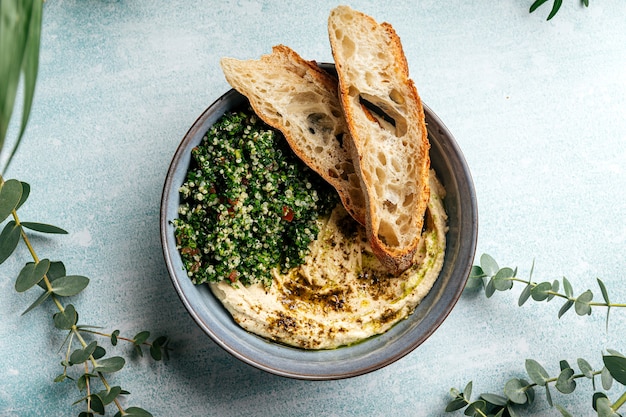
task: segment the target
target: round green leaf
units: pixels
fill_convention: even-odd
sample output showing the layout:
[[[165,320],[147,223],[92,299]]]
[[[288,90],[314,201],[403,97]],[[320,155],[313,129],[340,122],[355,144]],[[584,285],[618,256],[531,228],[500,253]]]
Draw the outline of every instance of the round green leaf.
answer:
[[[125,361],[123,357],[115,356],[117,357],[113,357],[100,360],[94,370],[95,372],[111,373],[119,371],[125,365]]]
[[[577,359],[577,363],[580,370],[583,375],[588,378],[593,378],[593,370],[592,366],[584,359],[581,358]]]
[[[487,276],[492,276],[496,274],[500,268],[494,258],[487,254],[483,254],[480,259],[480,265],[482,269]]]
[[[100,391],[97,395],[101,399],[103,404],[106,405],[110,404],[114,400],[121,394],[122,390],[120,386],[114,386],[107,390],[109,391],[105,390]]]
[[[88,360],[95,351],[97,347],[97,342],[93,341],[88,345],[83,348],[74,350],[70,356],[70,362],[73,364],[79,364],[83,363]]]
[[[506,267],[501,269],[494,275],[493,279],[494,283],[494,287],[499,291],[506,291],[511,289],[513,285],[513,281],[510,279],[514,277],[514,271],[510,268]]]
[[[591,308],[590,304],[593,298],[593,294],[589,289],[581,294],[578,298],[576,298],[574,307],[577,314],[581,316],[586,315],[591,315]]]
[[[536,361],[532,359],[527,359],[525,362],[526,371],[533,382],[539,386],[544,386],[549,378],[549,375],[545,369]]]
[[[574,373],[573,369],[569,368],[565,368],[567,369],[562,370],[557,379],[555,386],[558,391],[564,394],[569,394],[573,392],[576,387],[576,383],[574,379],[573,380]]]
[[[15,290],[18,292],[23,292],[31,288],[40,282],[46,274],[50,266],[50,262],[48,259],[44,259],[36,263],[27,263],[18,275],[15,285]]]
[[[559,291],[560,284],[558,280],[554,280],[552,284],[551,292],[548,296],[547,301],[551,301]]]
[[[89,282],[89,279],[83,276],[75,275],[68,275],[57,279],[52,282],[52,292],[59,296],[71,296],[75,295],[79,293],[85,288],[86,288]]]
[[[76,324],[78,319],[78,315],[73,305],[70,304],[64,308],[64,310],[57,313],[53,315],[55,327],[61,330],[69,330]]]
[[[536,301],[542,301],[546,300],[549,296],[552,289],[552,284],[549,282],[543,282],[536,285],[531,291],[531,297]]]
[[[20,203],[23,191],[21,182],[14,179],[10,179],[0,185],[0,222],[2,222],[11,215],[12,211],[15,210]]]
[[[150,334],[150,332],[148,331],[142,331],[134,336],[133,340],[135,345],[139,345],[143,343],[149,338]]]
[[[515,378],[506,382],[504,389],[504,393],[511,402],[518,404],[522,404],[526,403],[528,399],[526,393],[526,385],[520,380]]]

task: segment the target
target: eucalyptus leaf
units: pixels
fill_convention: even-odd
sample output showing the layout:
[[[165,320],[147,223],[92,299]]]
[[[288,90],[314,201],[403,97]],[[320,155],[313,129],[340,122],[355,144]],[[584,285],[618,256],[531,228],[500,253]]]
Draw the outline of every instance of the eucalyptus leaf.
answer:
[[[607,355],[603,357],[603,361],[605,366],[608,370],[613,378],[618,382],[626,386],[626,358],[619,356]]]
[[[48,298],[52,295],[52,293],[48,291],[46,291],[39,296],[22,314],[23,315],[24,315],[43,303]]]
[[[487,276],[492,276],[496,274],[500,268],[494,258],[487,254],[482,254],[480,260],[480,265],[482,269]]]
[[[564,287],[565,294],[568,298],[572,298],[574,293],[570,282],[569,282],[564,276],[562,280],[563,284],[563,289]]]
[[[518,404],[525,404],[528,400],[526,393],[526,385],[519,379],[514,378],[506,382],[504,389],[504,393],[511,402]]]
[[[494,281],[493,276],[488,282],[485,287],[485,294],[487,298],[489,298],[495,293],[496,289],[494,285]]]
[[[0,223],[4,221],[17,207],[21,200],[23,189],[21,182],[14,179],[10,179],[3,183],[0,181]]]
[[[593,409],[597,411],[597,403],[598,399],[603,398],[608,398],[606,394],[602,392],[596,392],[593,394],[592,401],[592,405]]]
[[[79,364],[83,363],[88,360],[95,351],[97,347],[97,343],[98,342],[94,341],[89,344],[81,349],[77,349],[72,352],[70,356],[70,362],[73,364]]]
[[[126,409],[125,410],[124,417],[153,417],[153,415],[147,411],[141,408],[137,407],[130,407]],[[122,416],[121,412],[117,412],[119,413],[116,413],[115,417]]]
[[[467,406],[467,402],[462,398],[456,398],[454,399],[448,403],[445,409],[446,412],[451,412],[459,410],[466,407]]]
[[[532,286],[529,284],[530,285],[526,285],[520,294],[518,301],[518,306],[522,306],[529,299],[531,294]]]
[[[486,277],[486,275],[481,267],[477,265],[473,265],[471,268],[469,278],[476,279],[480,279]]]
[[[601,293],[606,304],[609,305],[610,305],[610,301],[609,299],[608,292],[605,285],[602,280],[598,278],[597,281],[601,291]]]
[[[97,394],[93,394],[89,396],[90,402],[90,408],[95,412],[100,415],[104,415],[105,411],[105,406],[101,398]]]
[[[63,262],[57,261],[51,261],[50,266],[46,275],[50,283],[57,279],[61,277],[66,276],[66,270]],[[45,282],[41,281],[37,284],[43,289],[47,290]]]
[[[567,300],[560,309],[558,313],[558,318],[560,318],[574,305],[574,301],[570,300]]]
[[[86,288],[90,280],[86,277],[78,275],[68,275],[57,279],[52,282],[52,292],[57,295],[62,296],[71,296],[75,295],[79,293],[85,288]]]
[[[545,369],[535,360],[531,359],[527,359],[525,362],[526,371],[533,382],[539,386],[544,386],[549,378],[549,375]]]
[[[576,387],[576,383],[574,379],[574,372],[572,368],[567,368],[562,370],[558,377],[556,382],[555,387],[558,391],[564,394],[569,394],[573,392]]]
[[[125,360],[123,357],[115,356],[98,361],[98,365],[93,370],[97,372],[107,373],[111,373],[116,372],[123,368],[125,364]]]
[[[606,366],[602,368],[601,375],[601,384],[603,388],[607,391],[611,389],[613,382],[613,378]]]
[[[73,326],[77,323],[78,315],[73,305],[69,303],[63,310],[53,315],[54,323],[56,328],[62,330],[71,330]]]
[[[105,356],[106,354],[106,350],[102,347],[98,345],[92,355],[95,360],[99,359]]]
[[[552,284],[549,282],[543,282],[536,285],[531,291],[531,297],[536,301],[542,301],[546,300],[549,296],[552,289]]]
[[[21,237],[21,233],[22,229],[20,225],[17,225],[15,221],[9,221],[5,226],[0,234],[0,265],[9,258],[16,248],[19,242]]]
[[[484,414],[486,407],[486,402],[482,400],[477,400],[468,405],[464,412],[464,415],[469,416],[477,416],[484,415]]]
[[[590,379],[594,377],[593,370],[592,366],[584,359],[582,358],[578,358],[577,361],[578,366],[581,372],[585,377],[590,378]]]
[[[593,298],[593,294],[589,289],[581,294],[578,298],[576,298],[574,307],[577,314],[581,316],[586,315],[591,315],[591,308],[590,304]]]
[[[506,406],[507,402],[507,398],[504,397],[499,395],[487,393],[485,393],[480,395],[481,398],[489,403],[494,405],[503,407]]]
[[[36,285],[44,278],[50,266],[50,262],[48,259],[44,259],[35,264],[31,263],[26,264],[20,272],[16,280],[15,289],[18,292],[24,292]]]
[[[67,234],[68,232],[63,229],[59,227],[47,224],[42,223],[30,222],[22,222],[21,224],[22,226],[31,230],[43,233],[54,234]]]
[[[545,386],[545,394],[547,403],[552,407],[553,407],[554,403],[553,405],[552,397],[549,385],[547,383]]]
[[[494,286],[496,290],[501,291],[506,291],[511,289],[513,285],[513,281],[510,279],[514,277],[514,271],[510,268],[506,267],[499,270],[493,277]]]
[[[22,195],[15,209],[16,210],[18,210],[25,202],[28,198],[30,194],[30,186],[29,184],[25,182],[21,182],[22,188]]]
[[[122,390],[120,386],[114,386],[107,390],[103,390],[99,392],[98,391],[98,396],[102,401],[104,405],[106,405],[110,404],[114,400],[121,394]]]
[[[139,345],[144,343],[149,337],[150,336],[150,332],[148,331],[142,331],[134,336],[133,338],[133,342],[135,345]]]
[[[598,417],[620,417],[620,415],[615,412],[611,407],[610,400],[606,397],[599,397],[595,402]]]
[[[558,280],[554,280],[552,284],[551,292],[548,296],[547,300],[548,302],[552,300],[559,291],[560,285]]]
[[[120,331],[118,330],[114,330],[111,335],[110,339],[113,346],[116,346],[118,342],[118,337],[120,333]]]
[[[614,356],[617,356],[626,357],[626,356],[622,354],[622,353],[616,350],[609,348],[607,348],[607,352]]]

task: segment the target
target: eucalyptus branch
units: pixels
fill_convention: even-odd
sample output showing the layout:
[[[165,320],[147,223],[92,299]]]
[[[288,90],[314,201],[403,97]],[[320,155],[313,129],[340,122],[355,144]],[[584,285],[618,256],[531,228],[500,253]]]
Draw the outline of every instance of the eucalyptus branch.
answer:
[[[54,379],[55,383],[68,379],[74,381],[79,390],[87,393],[73,404],[85,403],[85,411],[80,412],[79,417],[88,417],[97,414],[104,414],[107,405],[112,404],[118,409],[116,416],[140,417],[151,416],[150,412],[138,407],[124,408],[119,398],[129,393],[118,386],[111,386],[108,381],[106,375],[121,370],[127,361],[121,356],[107,356],[106,350],[96,341],[87,341],[86,335],[104,336],[110,339],[112,345],[116,347],[118,339],[132,343],[136,351],[143,356],[142,347],[148,346],[152,359],[159,360],[168,357],[168,338],[162,335],[149,342],[150,332],[142,331],[132,338],[120,337],[118,329],[109,334],[93,330],[95,326],[82,325],[78,323],[79,316],[73,304],[63,304],[64,298],[78,295],[89,285],[89,278],[79,275],[68,275],[62,262],[39,258],[29,237],[30,232],[53,234],[67,234],[65,230],[49,224],[21,221],[18,211],[30,195],[30,185],[13,179],[5,181],[0,174],[0,224],[9,219],[0,233],[0,264],[7,260],[16,250],[20,241],[24,243],[33,261],[27,262],[20,271],[15,282],[15,290],[20,293],[39,287],[43,292],[23,313],[24,315],[50,299],[58,310],[53,316],[54,327],[68,333],[60,349],[66,346],[66,353],[62,362],[63,372]],[[68,372],[73,366],[82,367],[83,371],[77,376],[71,377]],[[102,385],[104,389],[97,391],[94,384],[97,379]]]
[[[465,409],[465,415],[487,417],[516,417],[519,409],[528,408],[533,404],[535,397],[535,389],[541,388],[545,390],[545,397],[550,406],[554,406],[564,417],[572,416],[566,409],[552,401],[551,384],[559,393],[568,394],[573,393],[577,386],[576,380],[588,378],[591,382],[593,392],[592,401],[593,408],[598,417],[617,417],[621,415],[616,412],[626,403],[626,391],[612,404],[606,392],[610,390],[614,381],[626,386],[626,358],[621,353],[610,349],[602,356],[603,366],[599,369],[595,369],[585,360],[581,358],[577,359],[578,372],[564,360],[560,361],[560,372],[555,376],[550,376],[543,366],[533,359],[527,359],[525,363],[526,372],[531,382],[521,378],[514,378],[506,382],[503,389],[505,395],[482,394],[476,399],[471,399],[472,383],[468,383],[462,392],[453,388],[450,392],[453,398],[448,404],[446,411],[450,412]],[[555,297],[565,301],[558,313],[559,318],[573,307],[577,314],[581,316],[590,315],[593,308],[606,308],[607,314],[606,325],[608,329],[609,311],[613,308],[626,307],[625,303],[614,303],[610,301],[608,290],[602,280],[596,279],[604,301],[593,301],[593,294],[591,290],[587,290],[576,296],[570,282],[564,277],[560,280],[537,282],[532,281],[534,263],[527,279],[517,277],[517,268],[500,267],[493,257],[484,253],[480,259],[480,265],[473,265],[466,289],[470,291],[483,290],[488,298],[497,292],[511,290],[516,282],[524,285],[517,302],[520,307],[529,300],[550,302]],[[597,388],[595,378],[600,377],[602,391]]]
[[[562,6],[563,0],[553,0],[552,8],[546,20],[551,20],[558,12]],[[532,13],[549,0],[535,0],[533,4],[530,7],[529,12]],[[580,0],[582,5],[588,8],[589,4],[589,0]]]
[[[534,269],[534,263],[531,268],[528,280],[517,277],[517,268],[504,267],[500,268],[495,260],[489,254],[483,254],[480,259],[480,265],[473,265],[466,287],[467,291],[484,289],[485,295],[489,298],[499,291],[507,291],[512,289],[515,283],[524,284],[524,288],[519,296],[518,305],[522,307],[529,299],[539,302],[545,301],[549,302],[556,298],[565,300],[558,313],[558,318],[560,318],[573,307],[575,312],[581,316],[590,315],[593,308],[601,307],[606,309],[606,326],[608,330],[609,314],[612,308],[626,308],[626,303],[615,303],[610,301],[609,293],[603,281],[598,278],[597,282],[603,301],[594,301],[594,293],[588,289],[576,296],[571,283],[564,277],[560,280],[537,282],[531,281]]]
[[[531,382],[523,378],[513,378],[506,382],[503,388],[503,395],[487,393],[480,394],[477,399],[472,399],[472,390],[473,382],[469,382],[462,392],[453,387],[450,391],[452,399],[447,405],[445,411],[452,412],[464,409],[464,414],[468,416],[493,417],[516,417],[520,410],[529,408],[535,403],[535,389],[544,389],[546,399],[549,405],[556,408],[563,417],[573,417],[564,407],[553,402],[551,389],[555,389],[562,394],[571,394],[577,389],[577,379],[589,379],[593,390],[592,405],[598,417],[615,417],[620,415],[616,412],[626,401],[626,392],[622,394],[616,402],[611,404],[609,398],[605,392],[599,391],[596,385],[596,377],[600,377],[602,390],[606,391],[611,390],[614,380],[622,384],[626,383],[626,357],[615,351],[609,351],[608,355],[603,356],[604,366],[599,370],[594,370],[586,360],[578,358],[577,362],[580,372],[576,373],[567,361],[563,360],[559,362],[560,372],[555,376],[551,376],[541,364],[534,360],[527,359],[525,365],[527,375]]]

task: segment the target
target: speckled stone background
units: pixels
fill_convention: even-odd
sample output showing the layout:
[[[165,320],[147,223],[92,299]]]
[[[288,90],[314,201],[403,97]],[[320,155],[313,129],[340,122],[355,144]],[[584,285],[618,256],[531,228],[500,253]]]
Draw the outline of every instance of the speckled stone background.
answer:
[[[220,57],[256,58],[283,42],[311,60],[332,61],[326,31],[327,12],[338,3],[326,1],[108,1],[48,0],[45,5],[40,75],[31,121],[24,142],[7,176],[31,183],[31,198],[22,210],[22,220],[54,223],[68,230],[70,236],[34,239],[40,256],[63,260],[71,274],[84,274],[93,280],[87,291],[73,300],[84,322],[132,334],[145,328],[171,336],[175,350],[170,361],[163,364],[135,357],[112,381],[130,391],[129,403],[150,409],[155,416],[443,416],[449,389],[474,381],[474,392],[500,392],[506,379],[524,376],[524,359],[535,358],[555,375],[559,360],[583,357],[598,368],[605,348],[625,349],[626,312],[615,310],[607,332],[602,310],[583,318],[571,313],[557,320],[558,303],[515,305],[521,288],[486,299],[481,295],[464,294],[448,319],[430,339],[406,357],[380,371],[352,379],[327,382],[305,382],[273,376],[237,361],[212,342],[193,322],[175,294],[163,262],[158,232],[160,193],[169,162],[184,133],[205,108],[228,88],[217,63]],[[600,299],[595,280],[602,277],[615,301],[625,302],[626,246],[626,11],[623,0],[592,1],[587,9],[577,0],[566,0],[555,19],[545,22],[550,4],[529,15],[530,0],[500,1],[420,0],[411,2],[353,1],[351,6],[393,24],[402,39],[411,72],[422,97],[453,132],[472,170],[478,197],[480,225],[477,256],[487,251],[503,265],[519,267],[519,276],[527,276],[534,259],[536,280],[568,278],[578,293],[590,287]],[[0,416],[76,416],[81,409],[70,404],[80,396],[71,384],[51,382],[60,371],[62,335],[51,327],[52,305],[20,317],[36,295],[13,291],[14,278],[28,255],[24,249],[0,268]],[[578,416],[591,416],[591,383],[582,380],[573,396],[554,394],[554,401]],[[536,403],[525,416],[559,416],[539,392]],[[615,400],[624,390],[618,386],[608,393]]]

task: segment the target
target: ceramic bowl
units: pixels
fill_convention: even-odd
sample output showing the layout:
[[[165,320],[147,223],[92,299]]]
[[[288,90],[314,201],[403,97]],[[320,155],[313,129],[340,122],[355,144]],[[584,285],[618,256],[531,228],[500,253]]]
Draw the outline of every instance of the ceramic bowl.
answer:
[[[385,333],[355,345],[331,350],[304,350],[275,343],[246,331],[239,327],[206,285],[195,286],[188,277],[176,247],[173,227],[169,222],[176,218],[180,200],[178,190],[185,180],[191,157],[191,149],[199,144],[209,127],[223,114],[247,104],[246,99],[234,90],[230,90],[210,105],[191,127],[176,150],[165,180],[160,211],[160,230],[164,256],[173,285],[188,312],[204,332],[229,353],[246,363],[271,373],[287,377],[311,380],[325,380],[347,378],[377,370],[398,360],[414,350],[436,331],[452,310],[464,288],[474,259],[477,235],[477,209],[474,188],[470,172],[462,153],[452,135],[431,109],[424,105],[431,147],[431,166],[435,169],[447,192],[444,202],[449,218],[449,231],[447,235],[447,246],[443,268],[434,286],[409,318],[400,322]]]

